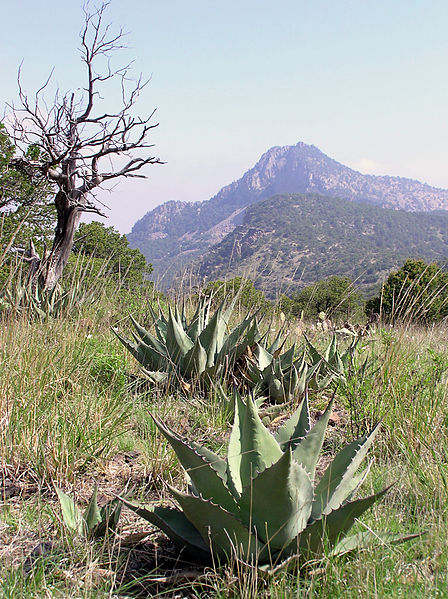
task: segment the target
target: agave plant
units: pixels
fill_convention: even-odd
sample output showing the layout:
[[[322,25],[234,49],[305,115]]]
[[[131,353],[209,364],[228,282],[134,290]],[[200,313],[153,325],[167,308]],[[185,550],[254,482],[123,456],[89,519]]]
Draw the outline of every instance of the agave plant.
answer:
[[[11,284],[2,290],[2,297],[0,297],[0,314],[3,312],[16,315],[25,315],[32,320],[36,319],[43,320],[63,317],[79,309],[85,304],[92,303],[95,297],[93,289],[87,290],[82,286],[80,280],[73,280],[68,288],[64,289],[58,284],[53,290],[47,291],[35,286],[29,281],[22,281],[20,275]]]
[[[359,337],[354,338],[345,350],[341,351],[338,347],[336,335],[333,334],[332,338],[325,351],[321,353],[304,334],[306,346],[306,357],[313,371],[312,377],[310,377],[309,384],[310,388],[320,389],[328,385],[333,381],[340,381],[345,382],[346,378],[346,374],[360,339]]]
[[[123,500],[133,511],[165,532],[178,546],[186,548],[200,558],[213,556],[223,561],[237,556],[268,571],[282,563],[288,563],[319,557],[326,550],[336,554],[368,545],[379,540],[394,542],[405,539],[389,534],[379,534],[367,531],[346,537],[355,520],[383,496],[387,489],[361,499],[352,499],[366,476],[369,468],[357,473],[377,433],[377,427],[370,434],[351,443],[339,452],[315,485],[316,469],[332,405],[331,401],[320,420],[311,427],[307,396],[297,410],[274,435],[262,424],[252,399],[248,398],[245,404],[238,394],[235,399],[235,415],[226,458],[220,456],[194,442],[184,439],[154,418],[157,426],[169,442],[187,473],[189,493],[169,487],[180,508],[161,507],[145,508]]]
[[[317,369],[310,369],[303,355],[295,360],[295,345],[281,355],[276,341],[272,346],[267,348],[260,343],[256,343],[253,349],[245,353],[246,360],[243,369],[244,375],[255,395],[266,396],[270,401],[283,403],[289,399],[303,397],[309,380]]]
[[[73,499],[58,488],[56,490],[61,508],[63,520],[66,526],[76,534],[89,538],[98,538],[115,529],[118,523],[121,512],[122,504],[121,500],[116,498],[106,503],[103,507],[99,507],[97,501],[97,486],[95,486],[87,507],[84,513],[79,509]]]
[[[281,355],[281,344],[280,334],[271,346],[267,347],[261,342],[256,343],[253,350],[246,354],[245,375],[253,388],[256,395],[264,395],[274,402],[284,402],[293,398],[299,398],[303,396],[307,388],[319,390],[324,388],[335,380],[344,380],[349,361],[355,350],[358,339],[354,340],[344,352],[339,351],[337,344],[336,336],[333,337],[326,350],[321,354],[305,336],[306,346],[296,358],[295,344]]]
[[[224,303],[210,316],[211,298],[206,298],[199,302],[191,321],[187,321],[183,307],[181,312],[176,304],[174,311],[170,308],[167,316],[160,310],[158,315],[151,311],[155,336],[144,328],[131,316],[131,321],[135,329],[134,340],[127,339],[114,330],[118,338],[140,363],[149,379],[156,383],[165,383],[176,384],[197,379],[207,383],[224,376],[225,371],[230,371],[247,347],[252,345],[261,338],[255,315],[249,315],[230,331],[229,322],[237,297],[226,310]]]

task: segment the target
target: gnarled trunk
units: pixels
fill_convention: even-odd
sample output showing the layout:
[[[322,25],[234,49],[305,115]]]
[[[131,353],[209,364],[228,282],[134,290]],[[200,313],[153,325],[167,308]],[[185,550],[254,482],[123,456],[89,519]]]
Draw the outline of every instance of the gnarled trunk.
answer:
[[[83,209],[83,202],[78,199],[74,202],[69,200],[66,190],[59,190],[54,201],[57,208],[57,225],[51,251],[46,251],[40,260],[36,269],[36,259],[33,264],[33,272],[29,272],[34,284],[38,284],[39,288],[46,291],[50,291],[54,289],[58,282],[68,261],[73,245],[75,233],[79,224]]]
[[[47,291],[54,289],[58,282],[68,261],[73,245],[74,236],[78,226],[82,212],[78,207],[72,207],[68,213],[64,213],[60,218],[58,214],[58,225],[56,231],[52,249],[47,255],[43,257],[39,270],[39,275],[38,280],[40,288]]]

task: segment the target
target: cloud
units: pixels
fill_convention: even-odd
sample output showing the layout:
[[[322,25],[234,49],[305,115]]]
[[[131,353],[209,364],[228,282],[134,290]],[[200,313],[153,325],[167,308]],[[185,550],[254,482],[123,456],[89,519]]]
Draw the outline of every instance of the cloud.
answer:
[[[379,163],[374,160],[367,158],[361,158],[360,160],[354,163],[350,163],[349,166],[354,169],[363,173],[370,174],[378,174],[384,169],[384,165]]]

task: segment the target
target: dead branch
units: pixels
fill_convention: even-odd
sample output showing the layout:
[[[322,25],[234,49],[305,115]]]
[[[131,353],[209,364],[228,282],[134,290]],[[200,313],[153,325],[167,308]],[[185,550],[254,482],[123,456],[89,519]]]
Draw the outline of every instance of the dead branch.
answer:
[[[153,164],[163,164],[159,157],[144,155],[154,145],[148,141],[149,134],[158,124],[153,122],[155,110],[145,117],[135,117],[132,113],[140,94],[149,82],[141,77],[131,80],[131,64],[112,69],[110,61],[112,54],[125,47],[123,30],[113,33],[110,25],[104,23],[104,13],[109,3],[105,2],[93,13],[85,12],[85,23],[81,35],[81,59],[86,69],[86,85],[79,91],[69,91],[63,94],[57,89],[53,102],[49,107],[44,98],[52,79],[53,71],[31,98],[25,91],[22,84],[22,66],[18,73],[18,90],[19,106],[9,105],[13,115],[9,125],[9,135],[22,154],[14,160],[14,168],[29,173],[36,173],[54,185],[56,190],[53,200],[57,209],[58,221],[54,243],[49,257],[50,261],[62,253],[65,261],[73,243],[73,236],[82,212],[91,212],[104,216],[91,192],[111,179],[137,177],[145,178],[144,168]],[[117,110],[108,111],[100,110],[101,86],[114,79],[118,80],[121,99],[121,104]],[[39,156],[32,159],[27,151],[29,147],[38,148]],[[105,59],[108,65],[101,71],[97,62]],[[108,170],[102,165],[107,160]]]

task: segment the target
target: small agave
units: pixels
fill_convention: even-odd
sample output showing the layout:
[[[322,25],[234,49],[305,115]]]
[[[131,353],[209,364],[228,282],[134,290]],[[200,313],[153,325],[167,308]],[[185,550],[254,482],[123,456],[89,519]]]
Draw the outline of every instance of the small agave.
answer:
[[[169,487],[181,509],[166,507],[144,508],[124,500],[125,505],[166,533],[174,543],[203,559],[212,555],[223,561],[236,556],[269,572],[279,565],[319,557],[326,550],[334,555],[379,542],[398,542],[414,536],[402,537],[391,534],[379,534],[367,531],[346,537],[355,520],[384,495],[387,489],[361,499],[352,499],[367,475],[368,467],[361,473],[357,472],[377,433],[378,426],[369,434],[349,444],[338,453],[315,486],[316,468],[333,402],[331,401],[321,419],[311,427],[307,396],[298,409],[274,435],[262,423],[252,399],[248,398],[246,404],[236,393],[234,422],[225,459],[193,441],[183,439],[155,418],[156,424],[173,448],[186,471],[189,483],[189,493]]]
[[[350,346],[342,353],[338,349],[336,336],[334,334],[326,350],[321,354],[305,336],[306,346],[299,353],[297,358],[294,345],[281,355],[282,342],[279,335],[270,347],[265,347],[262,342],[256,342],[251,350],[250,354],[246,355],[245,376],[253,390],[254,394],[268,397],[271,402],[282,402],[303,397],[307,388],[318,390],[325,388],[334,381],[345,381],[349,361],[355,350],[358,340],[354,340]]]
[[[122,501],[116,498],[107,503],[103,507],[99,507],[97,501],[97,486],[95,486],[87,507],[84,513],[79,509],[73,499],[58,488],[56,490],[60,504],[63,520],[66,526],[75,533],[88,538],[98,538],[103,536],[116,529],[121,513]]]
[[[321,389],[327,386],[333,381],[338,381],[345,382],[348,369],[350,363],[356,350],[360,337],[354,338],[347,348],[341,352],[338,347],[336,335],[334,333],[326,350],[321,354],[305,335],[306,351],[308,361],[313,371],[313,375],[309,382],[310,388]]]
[[[245,357],[245,377],[256,396],[263,396],[275,403],[282,403],[291,399],[303,397],[309,380],[320,367],[320,365],[310,369],[303,355],[295,360],[295,349],[294,345],[281,355],[275,341],[272,346],[268,348],[259,343],[255,344],[253,349]]]

